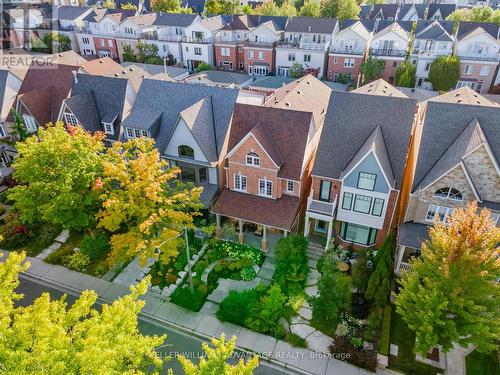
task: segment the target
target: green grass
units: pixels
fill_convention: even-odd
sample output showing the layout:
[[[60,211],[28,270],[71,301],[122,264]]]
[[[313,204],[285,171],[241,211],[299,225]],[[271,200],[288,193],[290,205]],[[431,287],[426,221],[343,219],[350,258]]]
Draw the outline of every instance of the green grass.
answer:
[[[495,375],[500,373],[500,365],[497,351],[489,354],[484,354],[474,351],[466,357],[466,375]]]
[[[296,334],[290,332],[285,334],[285,341],[286,341],[294,347],[305,348],[307,348],[307,344],[306,340],[302,338]]]
[[[413,351],[415,343],[415,337],[413,333],[399,315],[393,309],[391,317],[391,322],[390,343],[398,345],[399,349],[397,357],[389,355],[389,368],[401,371],[406,374],[419,375],[426,375],[439,373],[443,373],[443,370],[415,361],[415,354]]]

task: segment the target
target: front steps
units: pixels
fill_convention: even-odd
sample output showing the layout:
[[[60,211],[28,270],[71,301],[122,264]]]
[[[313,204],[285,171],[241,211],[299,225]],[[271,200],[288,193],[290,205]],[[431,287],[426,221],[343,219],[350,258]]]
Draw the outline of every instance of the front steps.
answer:
[[[306,251],[307,257],[311,260],[317,261],[323,254],[325,252],[325,248],[321,245],[310,241],[308,245],[308,247]]]

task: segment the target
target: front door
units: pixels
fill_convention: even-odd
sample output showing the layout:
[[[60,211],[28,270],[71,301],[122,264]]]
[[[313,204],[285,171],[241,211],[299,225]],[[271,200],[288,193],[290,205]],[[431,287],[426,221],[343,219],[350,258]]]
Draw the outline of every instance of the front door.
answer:
[[[326,233],[327,229],[327,225],[328,225],[326,221],[318,220],[316,218],[315,223],[315,231],[321,233]]]

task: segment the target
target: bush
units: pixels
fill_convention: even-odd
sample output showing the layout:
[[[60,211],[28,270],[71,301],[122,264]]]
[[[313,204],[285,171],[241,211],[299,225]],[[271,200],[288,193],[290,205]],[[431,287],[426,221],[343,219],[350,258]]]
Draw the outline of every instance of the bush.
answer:
[[[345,354],[345,361],[359,367],[375,372],[377,365],[377,353],[374,351],[364,350],[364,349],[355,347],[351,345],[351,340],[344,337],[338,336],[333,337],[333,342],[330,348],[331,353],[337,358],[336,355],[341,354]]]
[[[208,70],[212,70],[213,69],[212,65],[209,64],[205,62],[201,62],[196,68],[195,70],[197,73]]]
[[[82,253],[88,256],[91,261],[94,261],[102,257],[108,253],[110,249],[109,239],[106,233],[102,232],[98,232],[93,235],[85,235],[82,240],[80,244],[80,249]]]
[[[382,315],[383,313],[381,309],[376,306],[374,306],[368,318],[368,323],[364,330],[364,336],[365,340],[373,342],[378,335],[382,321]]]
[[[254,288],[250,290],[246,290],[239,292],[235,291],[231,291],[224,301],[220,305],[216,315],[219,320],[228,322],[243,326],[245,325],[245,321],[249,318],[250,312],[258,302],[259,294]]]
[[[285,295],[281,291],[281,289],[276,283],[270,287],[265,296],[261,298],[258,304],[251,309],[250,316],[246,319],[245,324],[247,327],[258,332],[265,333],[269,333],[278,338],[284,337],[284,330],[278,320],[284,315],[286,299]]]
[[[306,248],[307,250],[307,239],[302,236],[296,235],[292,235],[285,238],[282,238],[277,241],[275,249],[276,259],[276,269],[273,278],[286,294],[288,294],[291,287],[294,283],[298,283],[303,286],[307,278],[309,270],[307,263]]]
[[[391,310],[391,306],[389,305],[384,308],[383,315],[382,329],[380,343],[379,348],[379,352],[384,355],[389,356],[390,332]]]
[[[254,280],[257,274],[253,267],[251,266],[246,266],[248,267],[244,267],[240,272],[242,281],[243,280],[245,281],[249,281]]]
[[[191,310],[196,312],[200,310],[204,303],[206,299],[207,295],[207,289],[200,288],[200,285],[194,289],[193,293],[188,286],[178,287],[171,296],[171,301],[176,304],[187,309]]]
[[[196,273],[196,274],[201,276],[201,275],[208,265],[209,265],[207,261],[203,260],[201,260],[197,262],[194,268],[194,270]]]
[[[89,257],[86,255],[80,252],[71,255],[67,257],[67,266],[72,269],[78,271],[82,272],[86,270],[87,266],[89,265],[91,261]]]

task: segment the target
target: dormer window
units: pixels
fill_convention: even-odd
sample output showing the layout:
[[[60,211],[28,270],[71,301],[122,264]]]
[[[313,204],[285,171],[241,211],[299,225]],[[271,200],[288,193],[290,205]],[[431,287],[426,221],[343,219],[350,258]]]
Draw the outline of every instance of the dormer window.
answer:
[[[246,155],[246,164],[249,165],[256,166],[260,166],[260,160],[259,156],[256,153],[252,151]]]
[[[64,116],[64,120],[67,126],[69,125],[74,126],[78,126],[79,124],[78,120],[77,120],[76,116],[75,116],[71,113],[65,113]]]
[[[181,145],[179,146],[178,147],[178,155],[181,157],[187,158],[194,159],[194,149],[189,146],[185,145]]]
[[[126,128],[127,139],[128,138],[133,138],[148,137],[148,131],[143,129],[142,130],[140,129]]]
[[[112,123],[102,122],[104,129],[105,133],[107,134],[114,135],[114,127]]]
[[[36,121],[34,117],[30,115],[24,114],[23,117],[24,124],[29,133],[33,133],[37,131],[37,126]]]
[[[460,201],[464,200],[463,199],[462,193],[458,190],[454,188],[445,187],[439,189],[435,191],[434,196],[437,197],[445,199],[450,199]]]
[[[376,177],[376,175],[371,173],[364,172],[360,172],[359,174],[357,187],[360,189],[369,190],[373,191],[375,187]]]

